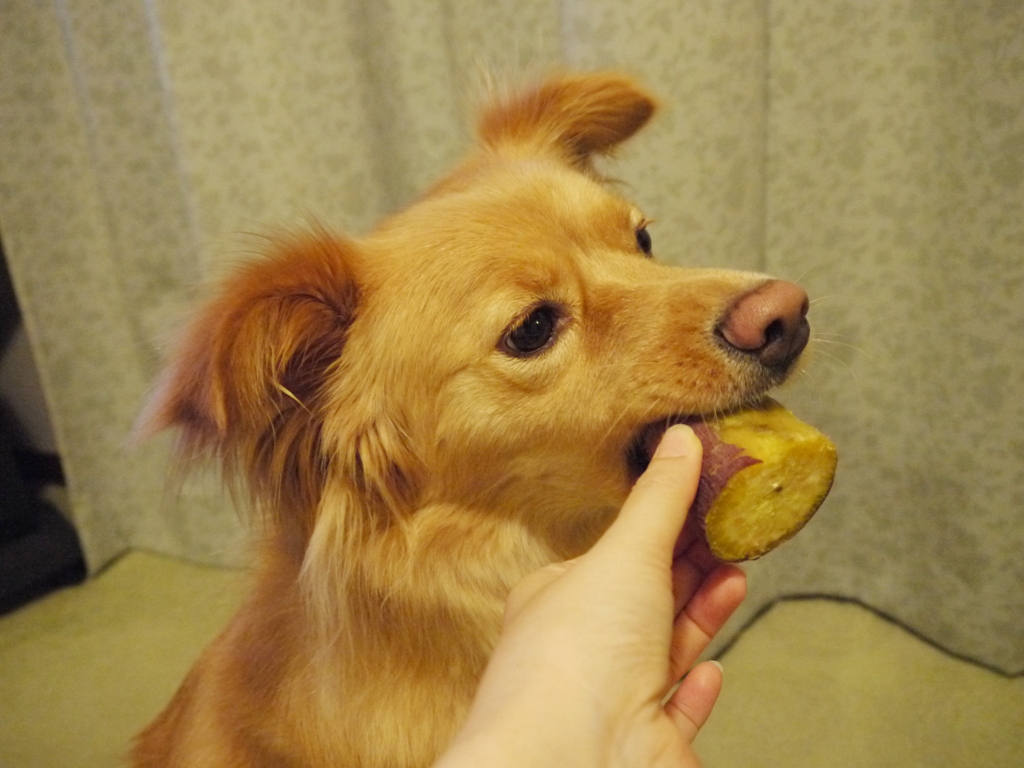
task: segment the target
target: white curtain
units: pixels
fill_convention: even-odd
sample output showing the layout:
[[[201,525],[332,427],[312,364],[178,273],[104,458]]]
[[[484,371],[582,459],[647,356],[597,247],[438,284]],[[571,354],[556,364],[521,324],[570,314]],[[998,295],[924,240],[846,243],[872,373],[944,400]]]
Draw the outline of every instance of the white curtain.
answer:
[[[312,218],[356,234],[413,196],[459,157],[469,139],[466,116],[485,71],[528,78],[555,68],[622,68],[637,75],[663,97],[664,108],[652,126],[623,151],[614,171],[655,219],[659,255],[674,262],[758,269],[801,281],[814,295],[815,354],[782,400],[838,440],[842,464],[834,493],[798,538],[750,569],[752,591],[737,627],[773,599],[820,593],[864,602],[952,652],[1010,673],[1024,670],[1024,7],[1004,1],[639,0],[505,0],[498,2],[383,0],[8,0],[0,6],[0,230],[53,416],[70,486],[74,517],[93,571],[129,547],[147,548],[204,562],[240,563],[245,550],[243,525],[211,478],[191,478],[180,491],[168,482],[167,440],[131,445],[127,436],[159,362],[163,343],[206,278],[252,249],[251,235]]]

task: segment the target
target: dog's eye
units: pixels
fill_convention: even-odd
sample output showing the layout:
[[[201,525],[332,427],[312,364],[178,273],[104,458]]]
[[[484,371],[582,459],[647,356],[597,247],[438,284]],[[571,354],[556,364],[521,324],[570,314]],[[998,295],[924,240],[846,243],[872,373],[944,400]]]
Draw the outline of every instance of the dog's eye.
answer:
[[[652,239],[645,225],[636,229],[636,241],[639,248],[646,256],[650,257],[652,254]]]
[[[506,352],[514,356],[521,357],[534,354],[546,348],[553,340],[558,323],[558,317],[557,310],[551,306],[544,305],[535,309],[519,324],[510,330],[503,339],[503,347]]]

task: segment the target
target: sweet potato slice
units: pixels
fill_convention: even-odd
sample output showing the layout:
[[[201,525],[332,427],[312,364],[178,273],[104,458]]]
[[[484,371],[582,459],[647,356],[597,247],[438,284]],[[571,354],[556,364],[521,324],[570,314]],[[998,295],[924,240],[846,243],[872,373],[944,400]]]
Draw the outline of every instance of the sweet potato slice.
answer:
[[[695,428],[705,445],[706,456],[709,446],[720,451],[719,442],[742,450],[741,465],[731,474],[704,513],[703,524],[710,550],[720,559],[735,562],[758,558],[796,534],[815,513],[831,488],[837,464],[836,447],[828,438],[773,400],[766,400],[761,406],[736,412],[700,425],[711,430],[719,440],[711,440],[703,428]]]

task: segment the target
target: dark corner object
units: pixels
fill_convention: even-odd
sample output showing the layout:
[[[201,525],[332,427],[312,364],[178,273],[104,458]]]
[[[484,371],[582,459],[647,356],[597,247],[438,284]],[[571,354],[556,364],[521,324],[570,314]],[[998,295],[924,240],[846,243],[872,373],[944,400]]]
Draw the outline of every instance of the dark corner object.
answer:
[[[8,436],[0,426],[0,615],[9,612],[55,589],[82,581],[85,576],[85,564],[76,532],[59,511],[30,492],[27,482],[54,482],[60,480],[59,462],[55,458],[21,452],[17,457]]]

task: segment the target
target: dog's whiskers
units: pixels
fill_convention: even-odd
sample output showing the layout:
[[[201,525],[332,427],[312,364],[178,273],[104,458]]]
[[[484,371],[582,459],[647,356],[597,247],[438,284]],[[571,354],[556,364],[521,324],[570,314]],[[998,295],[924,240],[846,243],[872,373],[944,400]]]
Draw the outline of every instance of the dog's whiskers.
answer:
[[[841,357],[828,351],[819,349],[818,354],[822,357],[828,360],[839,364],[854,380],[859,382],[859,379],[855,370],[848,362]],[[801,371],[809,374],[806,368],[802,368]]]
[[[840,340],[841,336],[836,334],[837,338],[829,339],[816,335],[813,340],[814,345],[825,344],[848,349],[866,357],[870,357],[869,353],[864,349],[855,345]]]

